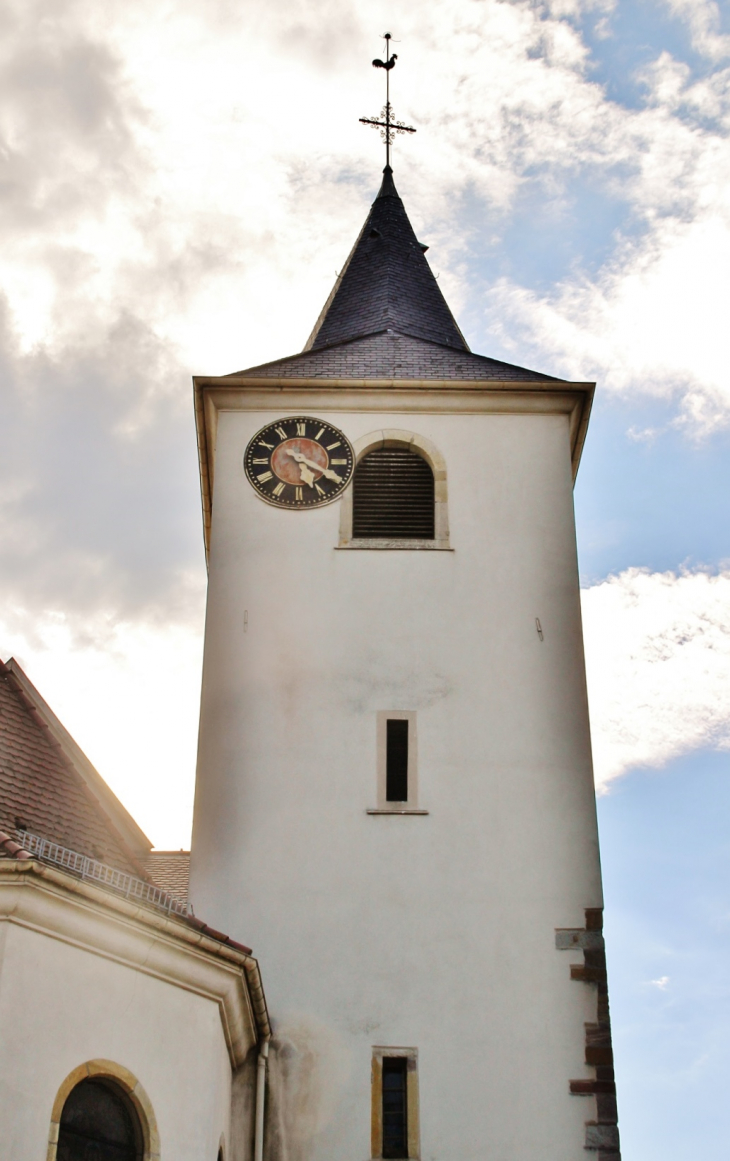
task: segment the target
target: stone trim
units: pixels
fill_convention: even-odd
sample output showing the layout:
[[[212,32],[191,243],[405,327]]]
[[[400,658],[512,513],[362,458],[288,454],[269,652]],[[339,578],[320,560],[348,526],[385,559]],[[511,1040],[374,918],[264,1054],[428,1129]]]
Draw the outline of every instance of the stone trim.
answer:
[[[419,809],[418,796],[418,744],[417,715],[416,711],[389,710],[377,710],[376,715],[376,809],[380,812],[415,810]],[[407,779],[408,797],[406,801],[396,802],[389,802],[387,798],[387,720],[408,721],[408,748]]]
[[[158,1126],[151,1102],[139,1080],[126,1068],[114,1062],[102,1059],[93,1059],[77,1067],[65,1078],[56,1095],[52,1108],[47,1155],[47,1161],[56,1161],[62,1111],[69,1094],[82,1081],[91,1077],[105,1077],[114,1081],[125,1093],[135,1108],[142,1128],[144,1146],[143,1161],[160,1161],[160,1144]]]
[[[366,808],[366,814],[371,815],[403,815],[426,816],[431,812],[425,809],[416,809],[393,807],[385,808]]]
[[[435,535],[433,541],[383,540],[355,540],[352,535],[353,515],[353,485],[349,486],[342,494],[340,512],[340,522],[338,548],[380,548],[415,549],[426,548],[450,550],[449,535],[447,476],[445,459],[432,441],[412,431],[401,429],[381,429],[366,434],[353,443],[356,464],[371,451],[387,447],[404,447],[426,460],[432,470],[434,478],[434,527]]]
[[[383,1057],[399,1056],[407,1058],[407,1113],[408,1161],[417,1161],[420,1157],[420,1110],[418,1068],[418,1049],[413,1047],[401,1047],[373,1046],[371,1066],[371,1158],[375,1161],[382,1161],[383,1134],[382,1113],[382,1091]]]
[[[584,963],[570,965],[570,978],[596,988],[596,1023],[585,1023],[585,1064],[595,1069],[595,1079],[569,1080],[569,1090],[572,1095],[595,1098],[596,1111],[595,1120],[586,1121],[585,1149],[598,1152],[597,1161],[621,1161],[609,1004],[602,908],[589,908],[585,910],[586,926],[580,929],[556,929],[555,943],[558,950],[583,950]]]
[[[217,1005],[232,1067],[242,1066],[251,1048],[270,1028],[258,962],[228,945],[219,943],[185,923],[129,901],[50,866],[33,861],[0,859],[0,923],[8,922],[113,961],[200,996]]]

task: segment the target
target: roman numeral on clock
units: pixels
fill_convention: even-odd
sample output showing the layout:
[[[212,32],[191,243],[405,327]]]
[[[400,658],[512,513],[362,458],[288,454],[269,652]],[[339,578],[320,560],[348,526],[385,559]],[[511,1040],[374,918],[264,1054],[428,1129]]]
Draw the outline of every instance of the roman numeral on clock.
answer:
[[[243,454],[243,468],[248,481],[256,490],[260,499],[278,508],[302,511],[320,507],[336,500],[351,482],[355,466],[355,456],[347,436],[330,422],[307,415],[285,415],[268,423],[252,436]]]

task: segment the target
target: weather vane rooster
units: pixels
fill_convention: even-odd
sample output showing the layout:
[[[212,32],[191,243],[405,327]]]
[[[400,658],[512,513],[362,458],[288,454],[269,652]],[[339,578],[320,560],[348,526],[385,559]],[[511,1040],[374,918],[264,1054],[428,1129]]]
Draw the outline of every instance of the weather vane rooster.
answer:
[[[390,52],[391,33],[387,32],[383,36],[386,43],[385,61],[377,58],[372,61],[373,67],[384,69],[386,73],[386,101],[379,118],[370,119],[360,118],[360,122],[381,129],[381,138],[386,144],[386,168],[390,169],[390,148],[396,133],[416,133],[415,128],[407,126],[402,122],[394,119],[389,98],[389,86],[390,72],[394,67],[397,60],[397,54]]]

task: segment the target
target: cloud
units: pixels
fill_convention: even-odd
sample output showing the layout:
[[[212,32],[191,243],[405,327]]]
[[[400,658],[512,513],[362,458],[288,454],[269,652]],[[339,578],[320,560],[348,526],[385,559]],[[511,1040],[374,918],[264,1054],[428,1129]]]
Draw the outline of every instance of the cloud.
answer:
[[[60,610],[81,623],[102,611],[123,618],[152,615],[163,606],[169,616],[189,617],[193,591],[197,603],[204,587],[195,444],[189,405],[187,378],[172,353],[139,318],[121,316],[106,330],[98,329],[85,345],[66,346],[59,357],[45,350],[19,354],[6,332],[3,419],[0,431],[0,458],[4,467],[0,489],[0,569],[3,603],[21,605],[35,611]]]
[[[596,782],[599,792],[606,790],[612,780],[639,766],[661,767],[674,758],[698,748],[730,749],[730,571],[708,572],[653,573],[640,569],[629,569],[583,591],[583,615]]]
[[[730,36],[720,33],[721,13],[718,4],[711,0],[664,0],[670,12],[688,25],[690,31],[692,46],[698,52],[712,60],[718,60],[730,55]]]
[[[540,292],[510,277],[503,277],[487,290],[485,320],[506,351],[528,353],[534,364],[547,363],[553,372],[577,379],[596,378],[604,389],[619,395],[667,400],[675,406],[675,424],[697,438],[730,424],[729,343],[722,310],[730,292],[730,70],[720,70],[694,81],[688,66],[664,51],[641,74],[648,101],[640,110],[620,109],[603,100],[595,128],[606,136],[602,150],[597,140],[575,141],[575,169],[602,172],[614,199],[625,202],[626,213],[614,229],[613,246],[595,271],[579,260],[547,292]]]
[[[379,48],[375,29],[393,14],[379,1],[365,14],[355,1],[338,6],[336,38],[323,34],[331,6],[271,3],[264,9],[244,9],[222,2],[199,6],[109,2],[100,20],[98,7],[83,0],[64,0],[52,9],[42,0],[9,6],[13,17],[5,42],[9,68],[3,92],[8,153],[18,171],[11,184],[0,272],[20,340],[26,347],[62,344],[111,325],[121,312],[138,317],[193,370],[227,371],[296,350],[305,339],[366,211],[381,160],[379,142],[356,121],[381,103],[380,78],[367,69],[365,52]],[[515,270],[490,297],[490,323],[501,312],[504,325],[478,323],[477,344],[531,348],[536,362],[606,371],[611,341],[624,339],[622,308],[633,287],[646,316],[678,233],[700,217],[727,234],[722,208],[730,163],[722,135],[685,117],[728,116],[727,86],[719,74],[693,83],[686,66],[664,53],[646,73],[647,107],[635,111],[608,99],[577,21],[588,13],[611,14],[610,2],[559,0],[546,4],[436,0],[429,8],[407,2],[399,10],[396,112],[419,125],[416,139],[396,145],[396,163],[407,167],[409,209],[429,237],[447,295],[458,310],[494,279],[494,266],[481,268],[479,237],[537,206],[554,205],[564,233],[570,231],[572,185],[588,178],[641,224],[642,242],[618,236],[596,278],[578,269],[548,297],[537,295]],[[615,371],[612,382],[641,386],[651,368],[650,390],[677,393],[685,381],[689,352],[678,370],[637,334],[623,349],[623,378]],[[705,256],[690,229],[685,240],[687,281],[674,286],[677,312],[695,304],[702,319],[715,291],[697,276]],[[711,411],[715,380],[696,370],[693,381]],[[475,202],[475,217],[460,214],[465,193]],[[704,339],[704,332],[687,327],[687,347]]]
[[[677,400],[674,423],[697,438],[730,424],[730,383],[724,303],[730,300],[730,228],[722,216],[710,213],[687,223],[664,219],[653,229],[651,238],[626,243],[619,255],[593,280],[581,278],[563,283],[554,293],[543,298],[503,281],[492,292],[494,312],[502,315],[504,329],[512,320],[523,333],[529,332],[533,350],[538,349],[551,360],[550,365],[572,379],[598,379],[602,390],[617,394]]]
[[[666,991],[670,981],[670,977],[666,976],[659,977],[661,978],[648,981],[650,985],[661,991]]]

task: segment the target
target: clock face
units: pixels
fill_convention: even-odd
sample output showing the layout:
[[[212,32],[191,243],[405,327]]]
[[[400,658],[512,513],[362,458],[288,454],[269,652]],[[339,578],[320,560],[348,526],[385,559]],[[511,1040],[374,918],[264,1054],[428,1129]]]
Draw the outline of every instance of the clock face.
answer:
[[[244,456],[244,469],[250,482],[262,499],[272,504],[286,508],[303,509],[324,505],[339,497],[352,478],[355,460],[353,449],[343,433],[328,423],[309,416],[298,416],[279,419],[263,428],[251,439]]]

